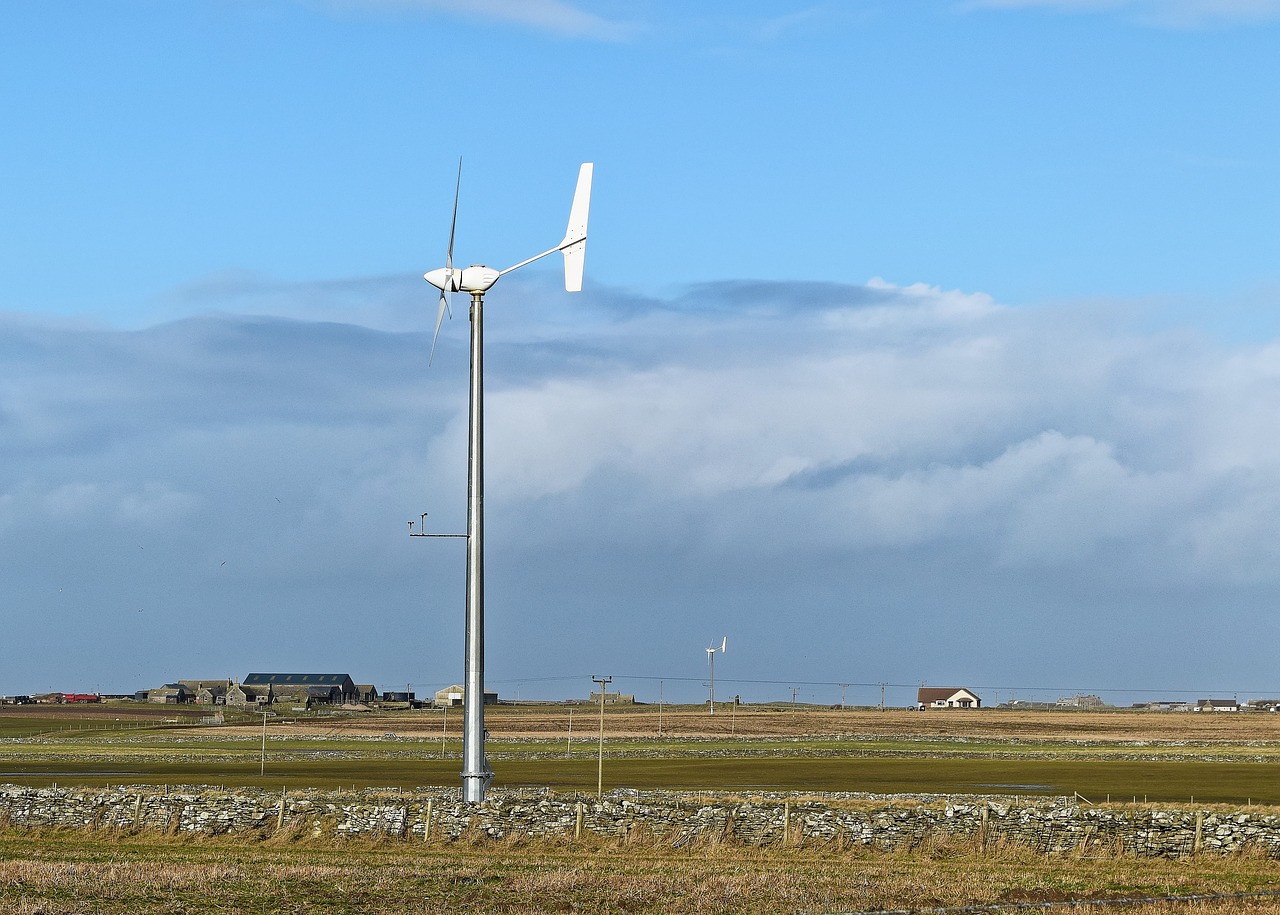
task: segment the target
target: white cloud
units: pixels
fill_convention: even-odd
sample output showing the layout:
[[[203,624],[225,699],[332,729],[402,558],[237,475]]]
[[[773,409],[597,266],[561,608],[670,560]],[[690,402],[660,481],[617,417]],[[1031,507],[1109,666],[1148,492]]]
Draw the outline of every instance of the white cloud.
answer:
[[[611,42],[628,40],[641,30],[637,23],[608,17],[562,0],[327,0],[329,5],[345,9],[398,9],[445,13],[467,19],[514,24],[569,37]]]

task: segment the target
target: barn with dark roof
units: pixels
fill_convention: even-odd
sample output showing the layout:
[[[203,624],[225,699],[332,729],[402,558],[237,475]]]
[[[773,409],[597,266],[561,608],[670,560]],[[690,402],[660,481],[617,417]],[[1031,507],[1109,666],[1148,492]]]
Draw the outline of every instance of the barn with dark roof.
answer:
[[[271,702],[293,701],[308,705],[317,704],[331,704],[338,705],[355,701],[358,694],[356,686],[348,674],[256,673],[249,673],[240,685],[258,696],[268,694]]]

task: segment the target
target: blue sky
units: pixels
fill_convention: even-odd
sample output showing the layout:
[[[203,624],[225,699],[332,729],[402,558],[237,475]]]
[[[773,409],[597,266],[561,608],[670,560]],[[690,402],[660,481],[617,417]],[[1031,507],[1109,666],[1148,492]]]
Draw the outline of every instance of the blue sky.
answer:
[[[1267,0],[873,0],[823,4],[397,0],[13,3],[0,7],[0,499],[0,692],[140,688],[180,677],[241,676],[253,669],[342,670],[380,685],[439,685],[461,676],[462,552],[406,538],[405,521],[429,510],[444,530],[464,523],[466,313],[447,322],[434,365],[425,366],[436,301],[420,274],[443,263],[458,156],[464,160],[455,260],[504,267],[559,242],[579,162],[597,163],[585,292],[566,296],[549,259],[503,279],[489,296],[489,673],[502,694],[584,695],[595,672],[648,699],[702,696],[706,645],[730,635],[716,680],[746,698],[838,699],[836,684],[895,684],[972,685],[999,699],[1109,690],[1118,702],[1176,692],[1280,693],[1270,652],[1280,595],[1278,443],[1280,2]],[[879,701],[879,688],[853,686],[850,700]]]

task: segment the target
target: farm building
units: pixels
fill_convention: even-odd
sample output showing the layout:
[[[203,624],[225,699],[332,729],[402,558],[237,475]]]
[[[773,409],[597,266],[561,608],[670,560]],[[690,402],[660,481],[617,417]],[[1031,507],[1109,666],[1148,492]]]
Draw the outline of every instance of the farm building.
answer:
[[[1093,694],[1078,694],[1071,697],[1060,697],[1056,703],[1056,707],[1067,708],[1102,708],[1106,706],[1101,698]]]
[[[245,677],[240,685],[241,689],[249,689],[257,697],[265,694],[271,704],[286,702],[293,705],[342,704],[355,701],[357,694],[356,685],[350,676],[345,674],[311,674],[251,673]]]
[[[463,686],[454,684],[436,692],[434,703],[436,707],[459,707],[463,705],[465,690]],[[483,696],[483,705],[498,704],[498,696],[496,692],[485,690]]]
[[[188,687],[181,683],[169,683],[157,688],[146,691],[148,703],[171,704],[184,704],[194,700],[194,692]]]
[[[981,698],[968,689],[951,687],[941,688],[920,687],[917,696],[917,708],[921,710],[930,709],[957,708],[981,708]]]
[[[233,683],[228,679],[217,679],[213,680],[179,680],[179,684],[186,687],[193,695],[193,701],[198,704],[217,705],[225,704],[226,693]]]
[[[620,691],[611,693],[604,690],[603,697],[604,704],[615,705],[635,705],[635,698],[633,694],[621,694]],[[601,692],[593,692],[589,694],[589,702],[593,704],[601,704]]]
[[[237,683],[227,689],[224,699],[225,705],[244,708],[270,704],[270,686],[260,690],[253,687],[247,687],[243,684]]]

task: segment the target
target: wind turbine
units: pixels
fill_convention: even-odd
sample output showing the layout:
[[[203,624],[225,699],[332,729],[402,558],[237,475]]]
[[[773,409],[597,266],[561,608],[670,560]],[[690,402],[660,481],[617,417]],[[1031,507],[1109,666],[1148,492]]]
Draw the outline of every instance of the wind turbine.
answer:
[[[453,267],[453,251],[462,162],[460,158],[455,195],[455,199],[445,266],[425,273],[424,279],[440,290],[439,306],[432,346],[432,358],[445,313],[452,315],[447,295],[454,292],[470,292],[473,297],[482,296],[502,276],[551,254],[561,251],[564,255],[565,285],[566,291],[575,292],[581,291],[584,268],[589,202],[594,163],[583,163],[580,169],[565,237],[558,245],[499,271],[483,265],[473,265],[460,269]]]
[[[460,159],[445,267],[425,272],[424,279],[441,291],[431,357],[445,313],[450,311],[448,295],[463,291],[471,295],[468,493],[465,662],[464,668],[463,801],[480,804],[493,777],[484,750],[483,691],[484,675],[483,594],[483,296],[500,277],[555,252],[564,253],[565,291],[581,291],[593,163],[581,164],[565,237],[558,245],[500,271],[478,264],[459,269],[452,265],[461,171]]]
[[[711,646],[705,649],[707,653],[710,670],[710,714],[714,715],[714,656],[716,652],[723,654],[725,651],[727,643],[727,636],[722,638],[722,643],[720,647]]]

